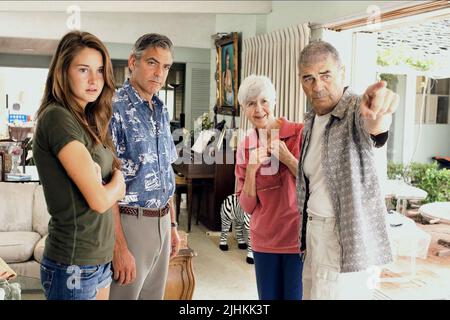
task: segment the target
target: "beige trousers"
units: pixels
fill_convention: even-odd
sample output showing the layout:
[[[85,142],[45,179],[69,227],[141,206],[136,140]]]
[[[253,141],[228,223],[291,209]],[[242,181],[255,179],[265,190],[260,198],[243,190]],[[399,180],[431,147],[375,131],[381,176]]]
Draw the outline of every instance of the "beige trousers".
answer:
[[[308,219],[306,237],[306,252],[304,256],[303,275],[302,274],[303,290],[303,300],[367,300],[372,299],[373,291],[379,275],[377,268],[370,268],[370,272],[366,271],[347,273],[340,273],[341,257],[341,249],[338,229],[335,218],[321,218],[310,215]]]
[[[136,278],[133,283],[123,286],[118,285],[116,281],[113,280],[110,293],[110,300],[163,300],[165,287],[169,265],[171,233],[170,218],[170,214],[166,214],[163,218],[142,216],[138,217],[121,214],[121,221],[128,247],[135,259],[136,265]]]

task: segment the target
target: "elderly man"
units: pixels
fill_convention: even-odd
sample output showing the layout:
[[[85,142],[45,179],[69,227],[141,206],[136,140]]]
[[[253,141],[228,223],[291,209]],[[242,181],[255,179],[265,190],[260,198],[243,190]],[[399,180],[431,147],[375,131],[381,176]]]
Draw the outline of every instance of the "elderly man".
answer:
[[[302,52],[299,61],[300,76],[303,89],[313,109],[305,116],[302,143],[301,159],[299,163],[297,183],[297,194],[299,210],[303,215],[300,232],[302,250],[306,248],[303,275],[303,299],[370,299],[373,284],[370,280],[377,277],[375,266],[390,263],[392,256],[387,233],[384,215],[386,211],[379,187],[372,149],[386,144],[392,114],[398,105],[398,96],[386,88],[386,82],[379,82],[369,87],[362,97],[354,94],[344,85],[344,67],[336,49],[328,43],[319,41],[310,43]]]
[[[136,41],[127,64],[132,75],[116,93],[113,102],[113,115],[110,127],[113,140],[116,146],[117,154],[122,163],[122,171],[125,175],[126,189],[125,201],[113,209],[115,217],[116,239],[113,260],[114,281],[111,287],[110,299],[147,299],[158,300],[163,298],[169,263],[169,257],[177,254],[179,246],[179,239],[172,200],[175,188],[175,179],[171,164],[178,158],[170,130],[168,111],[156,94],[164,84],[173,61],[172,54],[173,43],[165,36],[157,34],[145,34]]]

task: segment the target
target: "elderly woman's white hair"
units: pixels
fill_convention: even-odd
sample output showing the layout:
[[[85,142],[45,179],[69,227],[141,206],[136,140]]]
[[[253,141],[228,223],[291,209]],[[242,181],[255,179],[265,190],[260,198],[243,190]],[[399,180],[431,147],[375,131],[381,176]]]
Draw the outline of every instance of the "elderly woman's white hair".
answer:
[[[238,100],[241,105],[244,106],[250,101],[255,99],[259,96],[262,95],[266,98],[269,103],[270,110],[273,110],[276,102],[276,93],[275,88],[270,79],[266,76],[256,75],[252,74],[244,79],[241,84],[239,88],[238,95]]]

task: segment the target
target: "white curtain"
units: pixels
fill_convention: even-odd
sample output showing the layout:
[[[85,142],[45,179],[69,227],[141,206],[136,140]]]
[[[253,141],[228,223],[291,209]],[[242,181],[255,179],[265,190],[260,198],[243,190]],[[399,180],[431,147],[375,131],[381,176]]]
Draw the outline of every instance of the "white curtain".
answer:
[[[276,117],[284,116],[289,120],[297,122],[302,122],[306,103],[306,98],[301,88],[297,63],[301,52],[305,46],[309,43],[310,35],[310,27],[306,24],[300,24],[266,34],[251,38],[243,41],[243,79],[251,74],[264,75],[269,77],[272,81],[275,87],[277,94],[277,101],[274,113]],[[239,128],[246,130],[250,127],[246,118],[242,115],[240,118],[240,123]],[[243,138],[241,134],[239,141]]]

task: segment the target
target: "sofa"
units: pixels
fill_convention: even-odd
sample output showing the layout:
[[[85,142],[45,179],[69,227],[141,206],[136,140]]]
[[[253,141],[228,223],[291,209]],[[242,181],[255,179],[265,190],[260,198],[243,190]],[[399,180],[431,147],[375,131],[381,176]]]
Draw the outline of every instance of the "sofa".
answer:
[[[48,213],[43,191],[42,186],[35,183],[12,183],[0,182],[0,256],[19,276],[40,279],[40,268],[39,264],[42,259],[43,252],[48,230],[48,224],[50,217]]]

